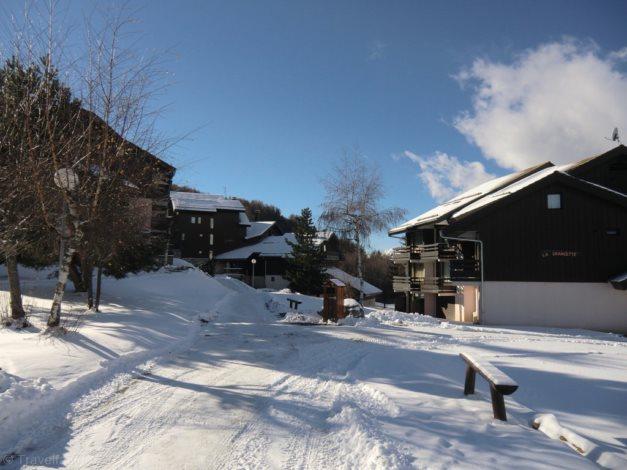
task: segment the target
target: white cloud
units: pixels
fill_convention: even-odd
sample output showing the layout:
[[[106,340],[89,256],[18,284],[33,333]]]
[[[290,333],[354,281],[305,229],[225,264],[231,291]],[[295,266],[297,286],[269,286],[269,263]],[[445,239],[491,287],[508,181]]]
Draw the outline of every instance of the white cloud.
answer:
[[[378,60],[383,58],[385,50],[387,46],[385,43],[379,40],[375,40],[369,47],[369,51],[368,60]]]
[[[622,61],[627,60],[627,46],[625,47],[624,47],[619,50],[611,52],[608,56],[611,59],[618,61]]]
[[[463,161],[456,157],[437,151],[432,155],[423,157],[406,150],[403,155],[416,163],[420,169],[418,176],[427,187],[432,197],[439,202],[446,201],[454,196],[497,176],[486,171],[484,165],[477,161]]]
[[[618,62],[627,56],[627,47],[603,56],[593,44],[565,40],[561,42],[545,44],[525,52],[511,63],[499,63],[478,59],[457,77],[463,85],[470,85],[473,92],[473,109],[456,117],[455,127],[480,148],[484,156],[493,160],[502,168],[521,169],[548,159],[558,164],[564,163],[605,151],[616,144],[604,139],[616,125],[627,135],[627,75],[618,69]]]

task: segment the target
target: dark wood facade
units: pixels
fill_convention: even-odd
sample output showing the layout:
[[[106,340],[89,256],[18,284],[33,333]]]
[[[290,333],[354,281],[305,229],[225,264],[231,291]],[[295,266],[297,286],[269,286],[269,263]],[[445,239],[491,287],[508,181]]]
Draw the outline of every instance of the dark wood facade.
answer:
[[[425,224],[405,228],[405,246],[395,249],[392,258],[395,268],[394,289],[398,294],[397,305],[399,309],[450,317],[462,285],[478,285],[481,280],[481,245],[483,249],[483,281],[586,283],[607,283],[612,277],[627,272],[627,148],[622,145],[607,153],[560,168],[545,166],[539,169],[543,174],[509,191],[507,187],[501,188],[502,194],[483,204],[470,203]],[[442,235],[477,240],[461,241],[446,239]],[[549,197],[559,200],[559,208],[554,208],[549,201]]]
[[[609,278],[627,270],[627,208],[624,204],[580,183],[573,184],[558,173],[518,194],[495,204],[473,217],[452,224],[446,233],[461,233],[468,230],[476,232],[484,247],[484,275],[486,281],[573,282],[607,282]],[[547,209],[547,194],[560,194],[562,207],[558,209]]]
[[[173,231],[172,235],[173,245],[176,255],[181,258],[192,259],[200,258],[209,260],[213,256],[235,248],[241,246],[245,238],[247,225],[241,223],[240,211],[232,210],[218,210],[214,212],[181,210],[174,211],[173,218]]]

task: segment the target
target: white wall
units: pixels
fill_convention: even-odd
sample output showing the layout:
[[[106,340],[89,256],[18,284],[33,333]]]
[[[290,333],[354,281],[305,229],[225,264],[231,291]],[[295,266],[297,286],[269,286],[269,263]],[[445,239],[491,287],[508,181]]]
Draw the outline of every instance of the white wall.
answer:
[[[498,325],[517,325],[580,328],[627,333],[627,291],[616,290],[608,283],[492,282],[484,282],[483,311],[480,317],[481,324]]]

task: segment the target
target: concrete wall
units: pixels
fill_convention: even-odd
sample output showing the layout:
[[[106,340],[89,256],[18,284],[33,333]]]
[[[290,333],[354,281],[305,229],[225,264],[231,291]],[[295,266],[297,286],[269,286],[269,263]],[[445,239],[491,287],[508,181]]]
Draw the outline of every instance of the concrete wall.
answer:
[[[454,308],[451,313],[446,315],[447,320],[468,323],[473,323],[478,316],[478,288],[473,285],[463,285],[463,291],[455,295],[455,303]]]
[[[483,304],[484,309],[480,317],[481,323],[491,325],[517,325],[580,328],[621,333],[627,333],[627,292],[614,289],[607,283],[564,283],[542,282],[503,282],[489,281],[484,283]]]

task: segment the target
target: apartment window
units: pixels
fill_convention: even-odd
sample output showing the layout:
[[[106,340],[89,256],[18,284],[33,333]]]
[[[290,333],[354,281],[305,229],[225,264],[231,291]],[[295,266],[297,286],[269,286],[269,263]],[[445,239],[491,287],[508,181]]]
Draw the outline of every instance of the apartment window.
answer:
[[[210,234],[209,243],[211,245],[213,245],[214,241],[214,238],[212,233]]]
[[[560,209],[562,208],[561,203],[561,194],[548,194],[547,197],[547,208],[550,209]]]
[[[214,219],[212,216],[210,219],[210,228],[213,229],[214,227]]]
[[[184,241],[185,239],[186,234],[185,233],[181,233],[181,241]]]
[[[197,217],[197,222],[198,224],[202,223],[202,219],[201,217]]]
[[[209,253],[209,260],[212,260],[213,258],[213,250],[210,250]]]

